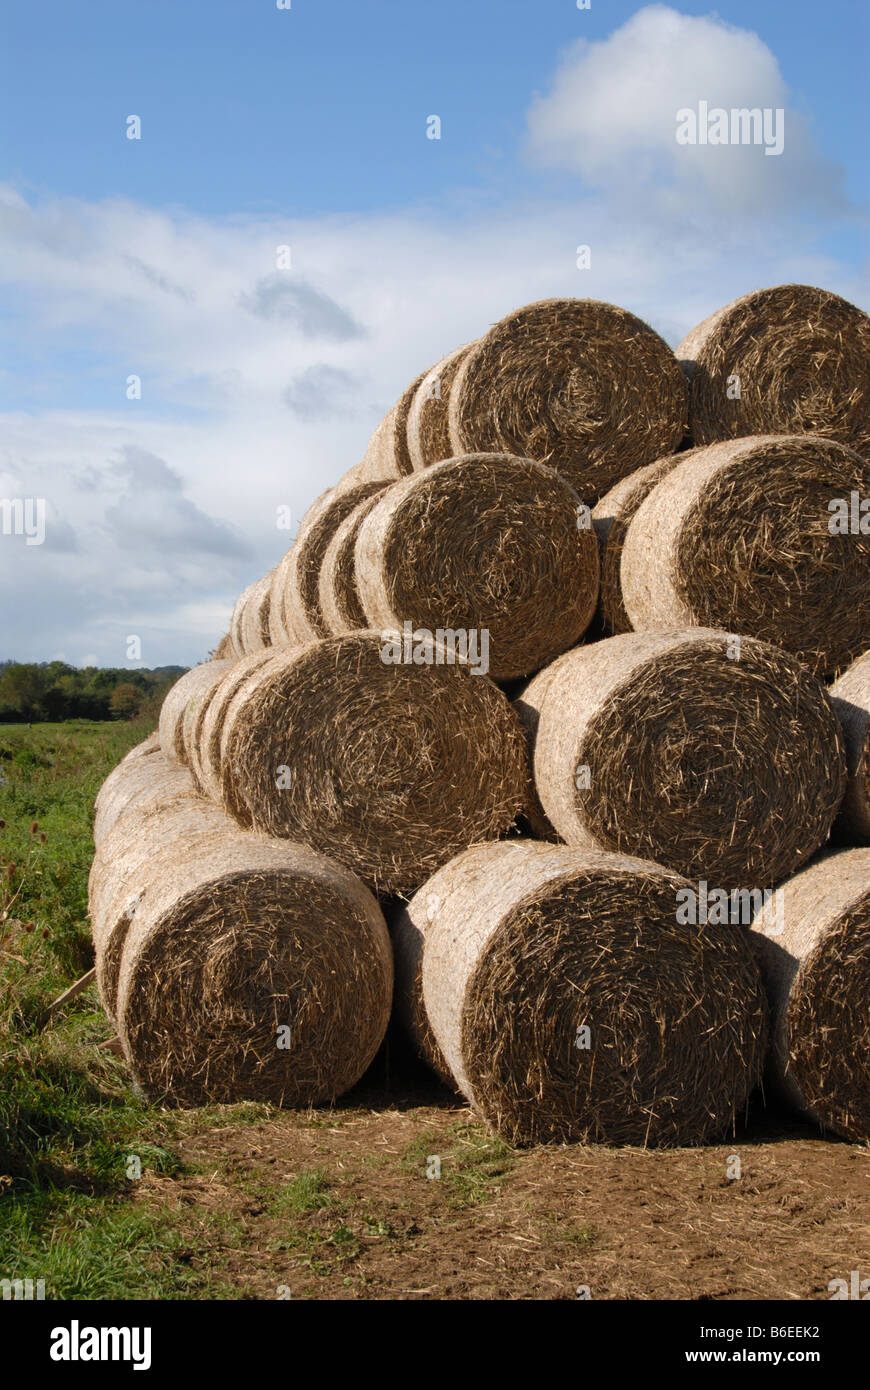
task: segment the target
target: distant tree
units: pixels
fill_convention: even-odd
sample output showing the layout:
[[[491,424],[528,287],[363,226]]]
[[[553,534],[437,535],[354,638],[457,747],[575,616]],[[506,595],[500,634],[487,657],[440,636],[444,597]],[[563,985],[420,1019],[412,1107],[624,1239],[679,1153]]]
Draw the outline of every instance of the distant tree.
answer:
[[[116,684],[110,696],[109,705],[110,711],[115,718],[130,719],[137,715],[142,705],[143,693],[141,689],[129,682]]]

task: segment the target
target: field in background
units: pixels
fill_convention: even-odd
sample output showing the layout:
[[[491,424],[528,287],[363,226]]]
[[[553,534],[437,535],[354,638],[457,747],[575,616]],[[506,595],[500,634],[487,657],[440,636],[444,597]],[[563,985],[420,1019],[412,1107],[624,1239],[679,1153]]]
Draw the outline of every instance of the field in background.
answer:
[[[25,876],[0,951],[0,1278],[44,1279],[47,1298],[547,1298],[785,1298],[829,1298],[829,1280],[870,1275],[870,1148],[821,1139],[809,1126],[759,1113],[729,1142],[700,1149],[656,1152],[570,1147],[511,1152],[408,1056],[400,1038],[391,1037],[365,1081],[332,1110],[295,1114],[249,1105],[182,1112],[148,1106],[133,1094],[122,1062],[98,1046],[112,1035],[93,988],[53,1014],[49,1004],[92,963],[86,913],[93,799],[105,775],[149,730],[145,724],[76,722],[0,728],[0,865],[9,894]]]

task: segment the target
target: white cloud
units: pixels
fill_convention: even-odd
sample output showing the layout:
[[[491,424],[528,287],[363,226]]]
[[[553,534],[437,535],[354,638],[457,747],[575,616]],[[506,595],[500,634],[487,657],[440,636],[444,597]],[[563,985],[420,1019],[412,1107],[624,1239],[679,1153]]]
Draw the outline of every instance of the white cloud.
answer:
[[[759,39],[711,19],[692,20],[657,5],[641,12],[608,40],[574,48],[548,96],[531,111],[532,152],[601,185],[491,208],[454,199],[392,214],[302,219],[209,218],[152,209],[121,200],[25,199],[17,189],[0,187],[0,281],[14,287],[20,352],[4,377],[6,395],[28,406],[0,417],[0,494],[47,498],[47,544],[24,551],[20,537],[0,537],[0,657],[42,659],[55,650],[96,653],[105,664],[122,664],[126,634],[138,633],[147,665],[198,660],[222,636],[237,592],[276,563],[292,538],[276,527],[276,508],[289,505],[297,521],[312,499],[358,460],[377,421],[417,373],[521,303],[552,295],[585,295],[622,304],[653,324],[672,344],[717,306],[750,288],[792,280],[822,284],[867,307],[870,287],[816,248],[788,203],[768,205],[764,224],[722,217],[724,187],[700,164],[690,198],[673,137],[675,110],[701,95],[724,104],[788,100],[775,61]],[[70,399],[102,389],[95,407],[57,408],[52,392]],[[126,401],[128,374],[142,375],[142,401]],[[576,268],[577,244],[592,245],[592,270]],[[635,176],[636,160],[648,171],[668,167],[670,181]],[[277,247],[292,246],[292,270],[277,270]],[[46,362],[33,390],[31,363]]]
[[[833,202],[843,205],[840,168],[817,152],[805,119],[796,109],[775,57],[758,35],[713,16],[695,18],[658,3],[642,9],[603,41],[579,41],[571,46],[557,72],[550,93],[535,100],[528,117],[528,150],[532,160],[578,173],[588,184],[617,190],[623,185],[626,199],[637,199],[639,186],[664,183],[660,197],[673,210],[673,184],[683,201],[690,193],[710,200],[718,215],[780,208],[784,200],[830,211]],[[782,155],[767,157],[761,145],[678,145],[676,113],[683,107],[697,110],[700,100],[712,107],[784,110],[785,145]]]

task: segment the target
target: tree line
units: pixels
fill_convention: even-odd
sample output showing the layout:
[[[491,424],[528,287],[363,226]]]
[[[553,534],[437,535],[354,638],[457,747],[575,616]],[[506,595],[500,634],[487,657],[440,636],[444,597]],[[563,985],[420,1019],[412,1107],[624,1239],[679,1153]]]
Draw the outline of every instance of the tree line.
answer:
[[[73,667],[59,661],[44,663],[23,663],[8,661],[0,664],[0,723],[59,721],[82,718],[95,720],[132,719],[153,709],[158,710],[166,691],[186,669],[177,665],[148,669]]]

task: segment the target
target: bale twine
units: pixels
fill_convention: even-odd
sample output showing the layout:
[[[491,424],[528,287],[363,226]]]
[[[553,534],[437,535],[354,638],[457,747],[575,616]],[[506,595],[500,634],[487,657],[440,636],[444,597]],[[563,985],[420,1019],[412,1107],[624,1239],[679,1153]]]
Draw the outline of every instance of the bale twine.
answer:
[[[628,527],[639,507],[655,486],[679,462],[687,457],[685,453],[676,453],[651,463],[622,479],[601,498],[592,511],[592,521],[599,547],[601,577],[599,611],[605,636],[630,631],[632,627],[623,603],[620,573],[621,557]]]
[[[221,748],[228,711],[236,695],[246,684],[251,676],[275,656],[277,648],[268,647],[238,661],[214,689],[209,700],[200,705],[199,716],[191,737],[191,770],[198,788],[205,794],[220,802],[222,798],[221,783]]]
[[[196,709],[233,665],[232,661],[224,659],[205,662],[191,668],[172,686],[164,699],[159,716],[159,735],[161,748],[166,757],[184,766],[187,762],[187,752],[184,739],[184,723],[186,714],[190,708]]]
[[[423,933],[422,995],[430,1027],[460,1090],[493,1128],[510,1143],[565,1141],[674,1145],[698,1143],[731,1127],[760,1077],[765,1039],[765,1002],[758,969],[745,933],[710,925],[690,926],[677,922],[679,897],[688,881],[661,866],[633,858],[527,841],[475,845],[439,871],[409,903],[407,913]]]
[[[849,511],[854,496],[870,497],[870,465],[840,443],[807,435],[753,437],[693,450],[660,480],[640,505],[626,532],[621,559],[621,582],[625,610],[635,630],[704,626],[749,634],[788,649],[822,677],[846,667],[870,642],[870,535],[838,533],[838,502]]]
[[[689,424],[694,443],[703,445],[719,440],[759,434],[809,433],[832,438],[863,453],[870,451],[870,317],[841,297],[812,286],[791,284],[752,292],[724,306],[692,330],[675,351],[689,377]]]
[[[116,1019],[123,1050],[135,1079],[147,1096],[187,1105],[253,1100],[291,1106],[306,1106],[330,1102],[353,1086],[373,1060],[387,1028],[392,990],[392,961],[388,933],[377,902],[353,874],[306,847],[285,842],[279,845],[238,831],[199,841],[191,854],[175,848],[154,857],[141,873],[140,901],[126,937],[118,975]]]
[[[770,1002],[772,1042],[767,1067],[771,1090],[819,1124],[846,1138],[863,1141],[870,1139],[870,1071],[867,1060],[870,1043],[870,1014],[867,1003],[870,987],[870,849],[846,849],[820,858],[782,885],[779,922],[756,920],[753,931]]]
[[[547,463],[566,478],[584,501],[592,505],[621,477],[677,449],[686,429],[686,385],[680,366],[670,348],[647,324],[621,308],[594,300],[552,299],[531,304],[507,316],[489,330],[462,361],[450,391],[449,423],[453,454],[488,450],[503,451]]]
[[[528,775],[525,745],[517,717],[496,685],[464,664],[455,664],[455,653],[433,642],[424,665],[403,661],[402,638],[363,631],[279,654],[253,675],[227,711],[222,748],[221,784],[225,808],[240,822],[271,835],[301,840],[345,863],[381,893],[403,893],[412,890],[451,855],[478,838],[494,838],[507,831],[523,803]]]
[[[455,452],[451,443],[449,425],[449,403],[451,390],[457,373],[464,359],[477,344],[473,342],[459,348],[442,358],[422,379],[413,399],[408,416],[406,434],[409,455],[413,469],[418,470],[452,456]]]
[[[88,903],[96,960],[96,979],[102,1003],[109,1017],[114,1021],[119,967],[126,937],[139,905],[141,871],[157,854],[174,849],[190,856],[203,838],[213,838],[216,832],[234,828],[220,807],[170,779],[121,814],[99,845],[91,867],[88,886]]]
[[[328,635],[319,603],[319,578],[324,556],[335,531],[360,502],[384,489],[384,482],[368,482],[332,489],[316,501],[303,518],[294,544],[276,568],[271,591],[270,630],[274,644],[303,643]],[[277,606],[281,615],[272,620]],[[284,635],[276,639],[278,628]]]
[[[424,938],[423,930],[406,910],[401,910],[390,924],[395,973],[393,1013],[406,1033],[419,1057],[446,1085],[455,1090],[456,1086],[448,1065],[431,1029],[423,1002],[422,985],[422,969]],[[423,909],[418,909],[418,918],[425,909],[425,904]]]
[[[848,776],[844,798],[833,834],[840,842],[856,845],[870,844],[870,653],[865,653],[834,683],[829,692],[844,734]]]
[[[125,812],[157,795],[172,799],[180,794],[192,794],[195,789],[190,772],[176,763],[170,762],[158,748],[148,755],[122,761],[108,776],[96,798],[93,834],[95,846],[99,847],[118,820]]]
[[[360,526],[367,515],[378,503],[383,492],[376,492],[359,503],[340,525],[329,543],[322,562],[319,579],[319,604],[324,623],[330,636],[338,636],[367,626],[367,619],[360,600],[356,578],[355,559],[355,546]]]
[[[636,854],[723,889],[771,887],[796,870],[826,839],[844,793],[846,770],[842,735],[826,690],[794,657],[766,643],[704,628],[666,633],[626,633],[574,650],[563,657],[538,703],[533,682],[522,696],[537,718],[533,760],[536,788],[546,816],[562,839],[571,845]]]
[[[546,465],[502,454],[471,454],[441,462],[392,485],[360,524],[355,550],[355,571],[360,600],[371,628],[400,630],[406,621],[414,628],[461,634],[488,634],[488,663],[493,679],[507,680],[532,673],[579,640],[594,615],[598,596],[599,565],[597,544],[585,509],[569,484]]]

